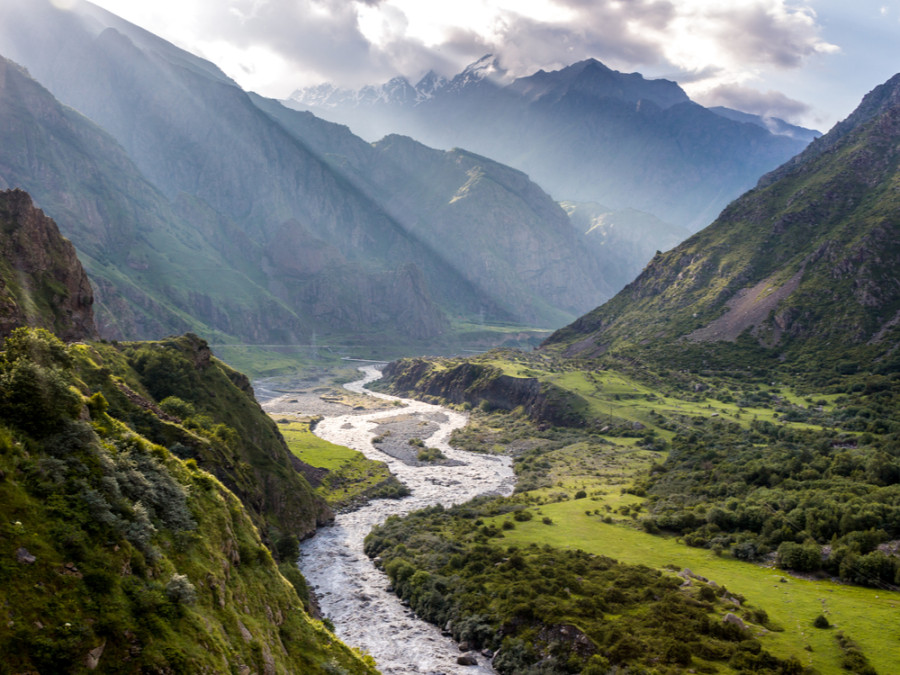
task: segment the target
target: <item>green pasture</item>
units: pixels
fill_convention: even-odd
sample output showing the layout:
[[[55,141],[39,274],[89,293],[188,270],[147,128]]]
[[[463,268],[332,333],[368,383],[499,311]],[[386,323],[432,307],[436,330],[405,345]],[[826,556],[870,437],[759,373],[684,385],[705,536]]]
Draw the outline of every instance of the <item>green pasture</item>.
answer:
[[[540,505],[535,512],[552,519],[552,525],[545,525],[540,517],[528,522],[515,522],[515,529],[504,531],[503,545],[547,544],[559,548],[578,548],[591,553],[606,555],[622,562],[658,568],[670,566],[680,570],[686,568],[744,596],[751,605],[766,610],[773,624],[783,627],[784,632],[769,632],[759,637],[764,647],[780,657],[795,656],[824,675],[844,672],[840,666],[840,651],[833,634],[840,630],[857,642],[879,673],[894,673],[900,660],[900,594],[828,582],[796,578],[780,571],[716,555],[708,549],[690,548],[674,539],[645,533],[622,521],[605,523],[600,515],[592,515],[598,502],[588,498]],[[834,628],[820,629],[813,627],[813,619],[823,613]],[[490,519],[499,526],[509,515]],[[628,494],[630,504],[637,500]]]

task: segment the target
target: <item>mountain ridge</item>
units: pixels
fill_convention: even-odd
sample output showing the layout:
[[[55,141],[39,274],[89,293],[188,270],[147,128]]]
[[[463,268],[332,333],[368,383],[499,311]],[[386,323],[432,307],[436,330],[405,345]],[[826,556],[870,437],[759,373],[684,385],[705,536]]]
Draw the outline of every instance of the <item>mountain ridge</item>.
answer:
[[[894,273],[900,263],[897,228],[900,205],[895,195],[900,167],[900,75],[869,93],[854,113],[798,156],[762,178],[757,187],[731,204],[714,223],[667,253],[657,255],[640,276],[613,299],[550,337],[546,345],[561,347],[567,355],[584,357],[626,344],[653,344],[672,340],[733,341],[746,331],[761,344],[790,351],[798,358],[806,351],[837,352],[836,348],[891,347],[884,341],[898,323],[900,297]]]
[[[638,73],[618,73],[592,58],[552,72],[543,71],[509,82],[475,75],[484,67],[502,68],[490,54],[424,97],[408,94],[393,101],[385,89],[377,96],[363,97],[344,90],[318,88],[308,99],[299,90],[285,103],[348,126],[370,141],[391,133],[408,135],[437,148],[464,147],[524,171],[557,200],[604,203],[615,209],[632,208],[650,213],[666,221],[695,230],[711,221],[731,199],[753,186],[760,177],[803,149],[814,132],[754,118],[738,120],[694,104],[677,84],[668,80],[648,80]],[[774,135],[772,129],[790,134]]]
[[[0,49],[8,49],[45,86],[113,137],[78,148],[93,156],[94,169],[78,179],[100,176],[114,154],[136,189],[83,189],[95,199],[76,204],[78,213],[63,213],[61,192],[28,171],[0,173],[0,179],[29,189],[75,243],[95,281],[101,328],[107,337],[149,338],[188,330],[257,343],[306,343],[313,331],[323,339],[440,342],[457,319],[500,321],[547,328],[559,326],[610,294],[614,287],[598,288],[603,271],[585,257],[569,228],[559,224],[559,210],[535,206],[548,200],[532,182],[494,194],[493,215],[461,209],[465,201],[449,202],[470,181],[464,174],[443,172],[458,183],[439,186],[450,194],[441,206],[442,226],[429,225],[427,210],[419,206],[409,215],[388,207],[396,192],[364,182],[353,162],[365,157],[369,167],[387,175],[391,161],[360,140],[336,133],[324,121],[288,119],[299,112],[263,110],[259,98],[242,91],[211,65],[82,2],[63,13],[44,1],[11,3],[1,8]],[[532,223],[509,241],[521,241],[523,255],[534,268],[545,251],[563,246],[578,264],[556,264],[554,286],[547,295],[508,264],[498,278],[494,264],[463,268],[458,257],[446,260],[441,249],[464,239],[454,233],[469,227],[492,228],[491,218]],[[108,241],[97,233],[112,230],[103,210],[134,208],[118,202],[120,194],[141,194],[150,211],[130,241]],[[431,153],[426,165],[395,173],[399,182],[415,181],[417,171],[439,172],[449,156]],[[486,199],[493,183],[485,180],[466,191],[473,201]],[[72,157],[53,166],[59,184],[70,180],[64,167],[77,161]],[[200,259],[189,264],[159,254],[174,249],[187,259],[195,250]],[[498,163],[482,163],[486,175],[503,170]],[[506,303],[500,286],[517,296]],[[544,245],[562,231],[560,242]]]

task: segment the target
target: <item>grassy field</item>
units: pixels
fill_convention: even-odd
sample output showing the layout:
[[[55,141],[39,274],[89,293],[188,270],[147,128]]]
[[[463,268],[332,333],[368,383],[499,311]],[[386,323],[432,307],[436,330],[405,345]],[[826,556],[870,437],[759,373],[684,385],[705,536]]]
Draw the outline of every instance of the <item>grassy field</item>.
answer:
[[[368,459],[361,453],[346,447],[333,444],[318,437],[311,431],[309,420],[289,420],[286,416],[279,414],[277,418],[279,428],[293,454],[304,462],[314,467],[327,470],[320,485],[314,488],[332,507],[341,508],[361,499],[374,496],[387,497],[398,496],[403,493],[403,486],[391,474],[386,464]]]
[[[591,553],[606,555],[623,562],[658,568],[669,566],[688,569],[744,596],[753,606],[763,608],[774,623],[784,628],[784,632],[770,632],[760,638],[765,648],[782,657],[794,656],[823,674],[846,672],[839,665],[840,651],[833,634],[839,630],[858,642],[878,673],[894,673],[900,663],[900,594],[822,581],[813,581],[792,577],[777,569],[763,567],[716,555],[710,550],[687,547],[673,539],[645,533],[623,522],[604,523],[599,515],[586,515],[585,511],[597,509],[597,501],[587,498],[541,505],[537,513],[552,519],[553,524],[545,525],[540,517],[528,522],[515,522],[515,529],[504,531],[504,545],[548,544],[560,548],[578,548]],[[835,626],[830,629],[816,629],[812,622],[821,613]],[[498,527],[508,516],[495,518]],[[626,494],[628,504],[637,499]]]
[[[512,522],[509,514],[484,521],[503,530],[502,545],[548,544],[561,549],[578,549],[653,568],[688,569],[744,596],[752,606],[766,610],[774,625],[785,629],[760,635],[764,648],[781,657],[793,656],[823,674],[847,672],[840,666],[843,653],[835,636],[840,631],[857,643],[878,673],[900,673],[900,593],[791,576],[788,572],[738,560],[706,548],[691,548],[673,537],[646,533],[637,522],[646,515],[643,498],[623,491],[655,464],[664,464],[667,454],[641,448],[637,438],[612,437],[602,433],[540,454],[543,486],[517,495],[538,517],[526,522]],[[711,396],[673,395],[613,370],[587,371],[554,368],[537,357],[519,361],[494,358],[486,361],[512,377],[533,377],[579,395],[588,419],[621,426],[623,421],[654,430],[658,438],[670,440],[686,418],[720,418],[748,428],[753,420],[801,429],[823,429],[813,424],[784,420],[774,404],[751,406],[728,401],[727,392],[712,392],[727,400]],[[799,394],[785,386],[769,382],[754,389],[782,405],[831,411],[837,395]],[[501,415],[474,415],[471,435],[482,433],[496,451],[504,448],[493,438],[503,436],[501,427],[509,422]],[[505,440],[511,450],[530,442],[518,428],[512,444],[508,428]],[[823,614],[833,626],[827,629],[814,628],[812,621]],[[581,489],[587,494],[583,499],[572,499]]]

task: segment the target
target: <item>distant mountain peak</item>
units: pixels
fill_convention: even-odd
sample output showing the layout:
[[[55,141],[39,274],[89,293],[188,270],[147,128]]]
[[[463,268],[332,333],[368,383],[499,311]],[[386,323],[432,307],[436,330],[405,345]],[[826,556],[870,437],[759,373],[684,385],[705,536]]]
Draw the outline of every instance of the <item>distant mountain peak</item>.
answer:
[[[501,66],[499,59],[492,54],[487,54],[469,65],[460,73],[451,79],[446,87],[446,91],[457,91],[481,84],[485,82],[498,86],[504,86],[508,77],[508,71]]]
[[[676,82],[663,79],[646,79],[639,73],[622,73],[612,69],[596,59],[590,58],[551,72],[541,70],[531,76],[517,79],[509,88],[533,102],[539,99],[554,101],[571,94],[597,99],[603,98],[616,99],[629,102],[650,101],[663,108],[691,101],[687,95]]]

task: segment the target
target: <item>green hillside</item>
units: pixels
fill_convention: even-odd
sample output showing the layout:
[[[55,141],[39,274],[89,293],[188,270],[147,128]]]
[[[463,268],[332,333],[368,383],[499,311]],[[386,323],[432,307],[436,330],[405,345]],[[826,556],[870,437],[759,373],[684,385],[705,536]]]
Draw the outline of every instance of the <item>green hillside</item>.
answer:
[[[0,526],[0,598],[5,614],[0,633],[3,672],[79,673],[84,672],[244,672],[373,673],[375,669],[345,647],[305,612],[305,585],[291,564],[283,568],[296,587],[282,576],[241,501],[193,459],[185,461],[135,431],[97,388],[84,378],[86,364],[99,354],[86,344],[67,347],[44,330],[17,329],[0,350],[0,506],[5,518]],[[226,453],[228,444],[215,430],[183,430],[182,434]]]
[[[632,345],[670,345],[674,339],[686,343],[733,342],[745,334],[761,345],[776,349],[789,364],[816,355],[806,366],[813,368],[824,359],[830,363],[853,354],[858,362],[894,352],[900,295],[895,276],[900,260],[897,232],[900,210],[897,194],[900,160],[900,77],[895,77],[868,95],[857,112],[786,165],[761,181],[759,186],[731,204],[714,223],[670,252],[657,255],[644,272],[614,299],[554,334],[546,345],[574,357],[590,357]]]

